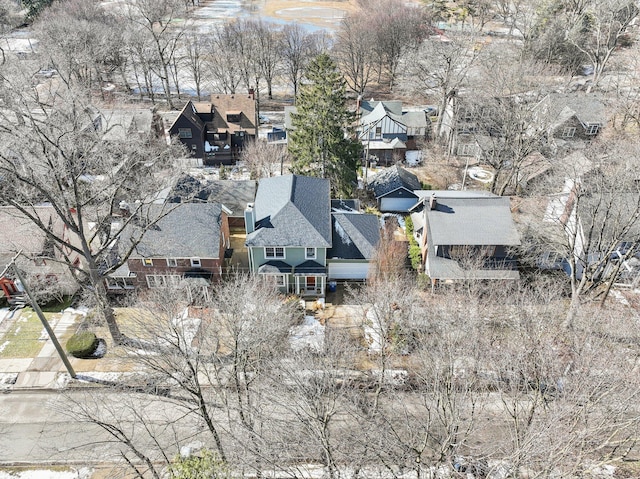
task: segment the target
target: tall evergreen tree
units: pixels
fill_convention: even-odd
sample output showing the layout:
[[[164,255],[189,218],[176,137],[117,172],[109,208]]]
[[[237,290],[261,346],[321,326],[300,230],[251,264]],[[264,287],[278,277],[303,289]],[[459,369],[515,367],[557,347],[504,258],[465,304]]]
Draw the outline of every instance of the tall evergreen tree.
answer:
[[[308,64],[305,74],[305,81],[301,86],[297,102],[297,113],[292,115],[292,124],[294,128],[290,135],[289,152],[292,158],[291,172],[295,173],[331,179],[332,192],[335,196],[350,197],[357,180],[356,169],[362,146],[355,138],[353,131],[353,115],[346,107],[346,84],[336,65],[327,54],[320,54]]]

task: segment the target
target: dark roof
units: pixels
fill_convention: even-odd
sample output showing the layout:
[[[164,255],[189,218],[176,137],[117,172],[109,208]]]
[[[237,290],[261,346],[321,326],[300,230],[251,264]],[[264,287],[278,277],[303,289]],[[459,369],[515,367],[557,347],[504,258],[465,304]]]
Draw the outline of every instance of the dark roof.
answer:
[[[287,274],[292,272],[292,266],[285,262],[278,260],[270,260],[258,267],[258,274],[278,274],[280,273]]]
[[[378,217],[370,214],[348,213],[332,213],[333,225],[333,241],[332,246],[327,252],[327,258],[352,259],[372,259],[377,244],[380,238],[380,223]]]
[[[398,100],[384,101],[377,101],[373,100],[367,101],[363,101],[361,104],[361,116],[365,116],[367,114],[371,112],[380,104],[386,111],[396,115],[402,115],[402,102]]]
[[[331,208],[332,212],[360,212],[360,201],[357,199],[331,199]]]
[[[404,169],[397,165],[394,165],[378,174],[369,184],[369,188],[373,190],[375,197],[379,198],[387,194],[400,188],[404,188],[410,191],[419,190],[421,189],[421,185],[416,175]]]
[[[131,254],[131,258],[189,258],[193,257],[219,259],[220,255],[220,243],[222,212],[222,205],[213,203],[183,203],[171,207],[168,213],[144,233],[142,239]],[[121,244],[121,250],[127,247],[127,241],[136,233],[135,229],[139,228],[133,220],[124,230],[120,238]],[[163,214],[163,210],[167,206],[157,205],[151,205],[149,217],[156,217]]]
[[[425,208],[428,228],[433,244],[438,245],[500,245],[515,246],[520,244],[520,239],[511,214],[509,197],[489,196],[491,197],[461,198],[436,198],[437,205],[435,209]]]
[[[326,267],[312,260],[308,260],[295,267],[294,275],[322,275],[326,274]]]
[[[168,201],[172,203],[189,202],[205,202],[218,203],[222,204],[231,211],[231,217],[243,217],[246,204],[254,201],[256,190],[256,181],[252,180],[222,180],[206,181],[200,180],[185,173],[176,183],[171,193]]]
[[[295,175],[287,175],[260,179],[254,205],[256,230],[247,235],[246,246],[290,246],[313,247],[331,247],[330,190],[329,180]]]
[[[182,118],[185,118],[202,132],[204,129],[204,124],[198,115],[195,108],[194,104],[190,101],[188,101],[180,113],[176,118],[170,127],[169,130],[171,134],[177,134],[175,130],[176,123]]]

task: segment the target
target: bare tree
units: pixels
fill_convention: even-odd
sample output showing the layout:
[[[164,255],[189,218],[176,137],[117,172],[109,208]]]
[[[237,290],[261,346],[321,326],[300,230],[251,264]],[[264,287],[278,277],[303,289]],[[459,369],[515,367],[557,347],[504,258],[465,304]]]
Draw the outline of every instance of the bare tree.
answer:
[[[212,78],[215,85],[223,92],[233,94],[243,79],[243,72],[244,60],[238,60],[239,55],[243,52],[244,46],[241,39],[237,36],[237,26],[234,24],[225,23],[218,26],[212,33],[210,41],[206,47],[208,51],[207,58],[207,72]]]
[[[282,53],[279,47],[281,44],[281,32],[272,24],[260,20],[255,24],[253,33],[255,38],[255,52],[258,69],[262,78],[264,78],[267,85],[267,93],[268,99],[273,99],[272,84],[282,59]],[[258,77],[256,77],[256,91],[258,88]]]
[[[366,14],[369,26],[374,33],[374,41],[373,46],[378,64],[378,82],[383,72],[387,74],[388,84],[390,90],[394,87],[398,68],[406,54],[416,49],[427,36],[429,32],[425,10],[408,6],[400,1],[361,0],[361,7]]]
[[[255,179],[270,177],[283,173],[284,164],[287,158],[287,152],[284,145],[271,145],[262,140],[258,139],[248,143],[243,150],[241,157],[249,169],[251,177]]]
[[[178,41],[184,33],[184,29],[176,26],[176,20],[185,18],[186,6],[183,0],[142,0],[134,2],[128,2],[125,7],[125,12],[132,29],[136,30],[148,37],[153,48],[153,56],[149,57],[139,56],[137,61],[142,64],[149,65],[149,69],[161,80],[165,98],[169,107],[174,107],[171,97],[171,67],[173,63]]]
[[[639,9],[635,2],[624,0],[610,0],[608,1],[596,1],[590,2],[589,6],[578,12],[575,22],[568,34],[569,42],[579,51],[583,53],[593,67],[593,79],[587,90],[589,91],[599,83],[603,73],[615,49],[619,47],[621,39],[627,32],[629,26],[639,13]]]
[[[408,63],[409,67],[409,74],[416,80],[416,86],[422,94],[432,94],[436,96],[439,108],[439,115],[434,134],[437,138],[442,136],[447,129],[451,129],[452,125],[446,123],[445,111],[460,89],[465,86],[472,68],[478,63],[482,50],[474,48],[475,38],[467,34],[448,35],[448,42],[438,37],[427,39]]]
[[[359,94],[363,94],[370,80],[374,63],[374,37],[366,15],[361,10],[345,16],[336,35],[337,37],[333,53],[350,89]]]
[[[210,44],[209,38],[198,35],[188,34],[183,39],[183,47],[185,51],[185,60],[195,86],[195,92],[199,102],[201,100],[202,88],[206,74],[206,61],[205,57],[206,49],[205,45]]]
[[[314,57],[319,53],[316,48],[313,35],[309,34],[297,23],[284,25],[281,34],[281,49],[282,60],[287,78],[293,88],[294,99],[298,93],[298,87],[303,75],[304,69],[310,58]]]
[[[121,25],[113,15],[109,14],[98,4],[69,0],[53,5],[40,15],[35,25],[36,33],[43,46],[39,53],[45,57],[45,64],[56,69],[59,74],[69,81],[79,81],[91,89],[94,82],[101,83],[109,79],[122,63],[122,33]]]
[[[102,136],[112,126],[104,123],[99,111],[82,102],[84,95],[63,85],[45,95],[41,93],[24,91],[20,76],[11,84],[5,77],[4,94],[12,99],[11,110],[3,111],[2,144],[0,155],[0,170],[4,179],[0,193],[1,203],[13,206],[38,227],[54,245],[77,277],[81,285],[91,291],[99,312],[107,322],[114,341],[119,344],[123,338],[107,300],[104,277],[125,261],[131,249],[116,260],[111,256],[112,243],[126,225],[142,214],[143,206],[152,201],[152,196],[166,181],[155,175],[172,168],[171,159],[176,152],[150,135],[130,135],[127,140],[106,142]],[[49,203],[65,226],[64,233],[56,234],[37,215],[34,207],[44,202]],[[116,223],[119,202],[126,199],[139,201],[131,210],[132,216]],[[81,256],[82,261],[76,265],[69,253]],[[150,227],[158,218],[145,218],[146,224]]]

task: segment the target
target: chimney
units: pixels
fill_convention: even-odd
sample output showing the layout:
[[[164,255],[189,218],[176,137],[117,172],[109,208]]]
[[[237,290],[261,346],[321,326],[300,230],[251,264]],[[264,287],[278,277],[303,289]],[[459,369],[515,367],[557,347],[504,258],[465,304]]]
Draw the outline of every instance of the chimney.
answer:
[[[249,98],[253,100],[255,99],[255,95],[254,97],[255,92],[254,88],[249,88],[248,91]]]
[[[119,204],[119,212],[122,217],[126,217],[130,216],[130,207],[128,203],[126,201],[122,200]]]
[[[435,210],[437,207],[437,202],[435,194],[431,194],[429,201],[429,206],[431,210]]]
[[[255,229],[255,216],[254,203],[248,203],[246,208],[244,212],[245,228],[246,234],[252,233]]]

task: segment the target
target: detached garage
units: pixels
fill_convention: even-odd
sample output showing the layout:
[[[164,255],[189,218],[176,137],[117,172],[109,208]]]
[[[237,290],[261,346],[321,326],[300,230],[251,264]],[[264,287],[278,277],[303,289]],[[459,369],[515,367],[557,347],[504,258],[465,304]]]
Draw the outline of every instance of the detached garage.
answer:
[[[418,196],[403,188],[400,188],[392,192],[391,192],[384,196],[379,198],[379,208],[381,212],[407,212],[418,202]]]
[[[375,248],[380,238],[380,224],[378,216],[356,212],[333,212],[332,217],[332,246],[327,252],[328,280],[364,280],[368,276],[370,261],[374,257]]]
[[[335,260],[336,262],[328,262],[328,276],[329,280],[363,280],[367,278],[369,270],[369,262],[337,262],[339,260]]]
[[[383,171],[375,177],[369,186],[372,189],[378,203],[379,210],[382,212],[407,212],[418,202],[418,196],[413,192],[421,189],[421,185],[416,175],[396,165]]]

